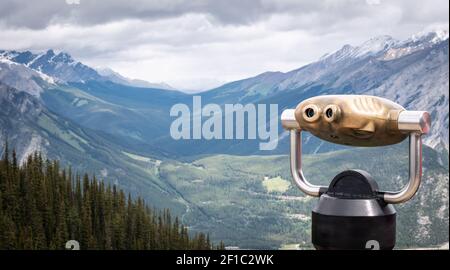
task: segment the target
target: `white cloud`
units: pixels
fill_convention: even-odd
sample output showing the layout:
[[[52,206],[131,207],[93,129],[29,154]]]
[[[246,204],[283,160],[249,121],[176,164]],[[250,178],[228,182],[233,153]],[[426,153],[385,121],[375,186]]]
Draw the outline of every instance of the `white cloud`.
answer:
[[[377,5],[381,4],[381,1],[379,0],[366,0],[366,3],[369,5]]]
[[[336,50],[345,44],[358,44],[374,36],[388,34],[400,39],[406,38],[417,32],[434,28],[448,28],[448,2],[444,0],[422,1],[417,0],[387,1],[372,0],[324,1],[220,1],[139,1],[135,0],[121,1],[80,1],[80,5],[68,5],[63,1],[48,0],[38,3],[1,1],[0,6],[0,49],[45,50],[49,48],[67,51],[76,58],[92,66],[107,66],[127,76],[155,82],[164,81],[178,88],[210,88],[223,82],[240,79],[270,70],[288,71],[315,60],[325,53]]]

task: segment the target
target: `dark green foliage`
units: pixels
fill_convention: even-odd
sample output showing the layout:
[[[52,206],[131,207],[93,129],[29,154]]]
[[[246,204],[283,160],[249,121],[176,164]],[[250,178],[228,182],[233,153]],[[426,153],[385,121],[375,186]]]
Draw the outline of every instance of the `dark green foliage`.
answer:
[[[78,241],[81,249],[211,249],[208,235],[200,233],[191,237],[185,227],[179,223],[178,218],[172,218],[169,210],[159,211],[149,208],[141,198],[133,200],[130,195],[126,196],[122,190],[118,190],[115,186],[108,186],[94,177],[73,175],[71,170],[60,169],[58,161],[44,161],[40,154],[29,156],[27,160],[22,166],[18,165],[15,152],[10,154],[7,144],[3,157],[0,161],[0,249],[64,249],[67,241],[72,239]],[[222,242],[217,248],[223,248]]]

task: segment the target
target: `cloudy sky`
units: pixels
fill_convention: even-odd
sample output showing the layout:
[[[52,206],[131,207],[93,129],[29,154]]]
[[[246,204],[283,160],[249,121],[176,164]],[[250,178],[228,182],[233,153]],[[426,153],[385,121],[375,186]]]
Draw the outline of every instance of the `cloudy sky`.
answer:
[[[370,38],[379,35],[390,35],[398,39],[405,39],[418,32],[439,29],[448,29],[449,13],[449,4],[447,0],[311,0],[307,1],[293,0],[225,0],[221,1],[191,0],[168,0],[164,1],[138,0],[44,0],[37,1],[19,0],[1,0],[0,5],[0,49],[8,49],[42,51],[52,48],[58,51],[67,51],[78,60],[95,67],[109,67],[128,77],[144,79],[153,82],[166,82],[175,87],[186,89],[207,89],[222,83],[256,75],[266,71],[289,71],[315,60],[324,54],[338,49],[345,44],[357,45]]]

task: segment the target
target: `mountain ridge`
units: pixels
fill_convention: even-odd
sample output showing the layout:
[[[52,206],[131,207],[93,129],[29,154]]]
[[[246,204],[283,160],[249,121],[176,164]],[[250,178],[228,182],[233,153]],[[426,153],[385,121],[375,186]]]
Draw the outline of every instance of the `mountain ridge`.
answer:
[[[169,90],[177,90],[168,84],[163,82],[159,83],[151,83],[144,80],[136,79],[130,79],[111,69],[106,67],[107,68],[96,68],[96,71],[101,75],[107,78],[111,81],[115,83],[131,86],[135,87],[148,88],[160,89]]]
[[[170,86],[164,83],[152,83],[142,80],[127,78],[116,72],[110,69],[100,68],[93,68],[75,60],[69,53],[62,51],[57,53],[52,49],[50,49],[45,52],[33,53],[30,51],[0,50],[0,60],[4,61],[7,60],[14,63],[21,64],[35,71],[46,75],[53,78],[57,82],[61,83],[70,82],[84,82],[92,80],[109,80],[116,83],[132,86],[146,88],[151,88],[172,90],[176,90]]]

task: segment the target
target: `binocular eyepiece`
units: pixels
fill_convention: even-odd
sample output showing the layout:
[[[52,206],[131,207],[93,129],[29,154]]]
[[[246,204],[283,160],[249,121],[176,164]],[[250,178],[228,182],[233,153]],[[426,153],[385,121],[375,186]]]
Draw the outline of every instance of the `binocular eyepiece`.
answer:
[[[299,103],[295,109],[288,109],[283,111],[281,116],[282,126],[290,132],[290,162],[293,181],[300,190],[309,196],[320,197],[318,205],[312,212],[312,241],[317,249],[364,249],[370,243],[378,243],[380,249],[392,249],[395,244],[395,236],[396,212],[391,204],[406,202],[414,196],[420,185],[422,174],[422,145],[421,136],[429,132],[431,123],[430,114],[425,111],[407,111],[399,104],[380,97],[362,95],[324,95],[310,98]],[[319,138],[334,143],[343,145],[372,147],[396,144],[409,137],[409,183],[399,191],[379,191],[376,183],[368,173],[360,170],[349,170],[341,173],[334,178],[329,187],[312,185],[305,177],[302,169],[301,132],[306,131]]]
[[[333,143],[354,146],[380,146],[393,144],[401,142],[412,132],[423,134],[428,132],[430,128],[430,116],[428,112],[424,111],[408,111],[398,104],[386,99],[372,96],[358,95],[330,95],[328,96],[319,96],[308,99],[298,104],[295,110],[285,110],[281,116],[282,124],[285,129],[294,129],[307,131],[319,138]]]

